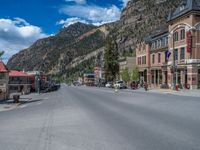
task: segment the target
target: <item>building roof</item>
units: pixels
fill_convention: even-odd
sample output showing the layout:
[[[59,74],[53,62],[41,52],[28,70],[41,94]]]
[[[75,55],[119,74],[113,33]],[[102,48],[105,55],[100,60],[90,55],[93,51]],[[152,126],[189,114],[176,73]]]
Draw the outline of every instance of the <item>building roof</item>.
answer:
[[[1,61],[0,62],[0,72],[8,72],[8,70],[5,64]]]
[[[182,1],[178,7],[174,12],[170,13],[170,15],[168,17],[168,21],[170,21],[182,16],[189,12],[194,11],[199,11],[200,13],[200,0],[182,0]]]
[[[12,77],[27,77],[34,76],[29,74],[28,74],[24,72],[13,70],[12,69],[9,73],[9,76]]]
[[[164,36],[167,36],[168,34],[168,26],[164,25],[166,26],[161,26],[149,33],[145,38],[145,42],[148,43],[153,41]]]

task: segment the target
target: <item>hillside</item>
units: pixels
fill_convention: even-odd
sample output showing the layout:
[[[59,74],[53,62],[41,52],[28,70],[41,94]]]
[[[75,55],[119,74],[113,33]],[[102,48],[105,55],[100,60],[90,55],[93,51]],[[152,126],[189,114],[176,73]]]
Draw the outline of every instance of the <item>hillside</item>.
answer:
[[[114,35],[117,41],[119,48],[121,54],[128,53],[133,53],[135,49],[136,43],[137,43],[143,40],[146,35],[153,30],[161,26],[166,26],[167,15],[168,16],[170,12],[171,11],[172,11],[179,5],[181,0],[132,0],[128,2],[127,6],[122,12],[120,20],[116,23],[115,27],[111,34]]]
[[[36,41],[30,48],[21,51],[10,59],[7,64],[10,69],[29,70],[39,70],[43,71],[47,73],[56,74],[61,74],[65,73],[67,69],[66,66],[74,59],[80,56],[83,56],[99,48],[103,47],[105,38],[105,33],[100,30],[97,27],[80,23],[75,23],[77,24],[72,25],[67,28],[61,29],[57,35]]]

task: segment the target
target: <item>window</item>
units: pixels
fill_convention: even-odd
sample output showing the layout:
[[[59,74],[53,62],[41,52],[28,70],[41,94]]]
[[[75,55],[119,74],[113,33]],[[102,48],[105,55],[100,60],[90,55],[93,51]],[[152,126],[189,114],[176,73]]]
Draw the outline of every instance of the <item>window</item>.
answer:
[[[146,64],[146,56],[143,56],[142,59],[142,64]]]
[[[168,46],[168,37],[166,37],[166,40],[165,43],[166,41],[165,46]]]
[[[158,63],[162,62],[161,61],[161,53],[158,53]]]
[[[180,58],[181,60],[185,59],[185,48],[183,48],[185,47],[181,48]]]
[[[182,29],[181,32],[181,38],[180,36],[181,40],[183,40],[185,39],[185,29]]]
[[[6,75],[5,77],[5,73],[0,73],[0,79],[5,79]]]
[[[158,41],[155,41],[155,49],[159,48],[158,47]]]
[[[141,65],[141,57],[138,57],[138,65]]]
[[[152,58],[152,62],[154,65],[155,61],[155,55],[153,53]]]
[[[178,36],[178,32],[175,32],[173,35],[173,39],[175,42],[179,40]]]
[[[178,59],[178,49],[175,49],[174,52],[174,58],[176,62]]]
[[[163,47],[167,44],[165,44],[166,42],[166,38],[164,36],[161,40],[161,47]]]
[[[152,48],[153,50],[155,47],[155,43],[153,41]]]

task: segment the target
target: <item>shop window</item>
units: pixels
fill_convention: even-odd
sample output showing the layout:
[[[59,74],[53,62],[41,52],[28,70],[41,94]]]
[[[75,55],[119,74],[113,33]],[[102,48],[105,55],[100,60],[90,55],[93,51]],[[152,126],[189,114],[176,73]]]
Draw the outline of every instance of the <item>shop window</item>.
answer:
[[[181,48],[180,58],[181,60],[185,59],[185,48],[183,48],[185,47]]]
[[[185,29],[182,29],[181,32],[181,38],[180,36],[181,40],[183,40],[185,39]]]

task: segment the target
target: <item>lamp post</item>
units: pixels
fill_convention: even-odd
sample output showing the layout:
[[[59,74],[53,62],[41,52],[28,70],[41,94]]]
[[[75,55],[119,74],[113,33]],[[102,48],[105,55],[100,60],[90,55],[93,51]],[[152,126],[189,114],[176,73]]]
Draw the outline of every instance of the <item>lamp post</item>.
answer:
[[[172,83],[173,90],[177,89],[175,88],[176,86],[176,66],[177,68],[176,64],[176,60],[175,49],[175,38],[173,30],[172,33],[169,33],[169,37],[172,38],[172,52],[173,54],[172,67],[173,76]]]
[[[38,72],[36,72],[36,81],[37,89],[37,93],[40,94],[40,76]]]
[[[176,88],[176,74],[177,68],[176,70],[177,65],[176,67],[176,61],[175,48],[175,37],[173,33],[172,35],[172,41],[173,39],[172,43],[173,57],[173,69],[172,67],[173,71],[173,90],[177,89]]]

